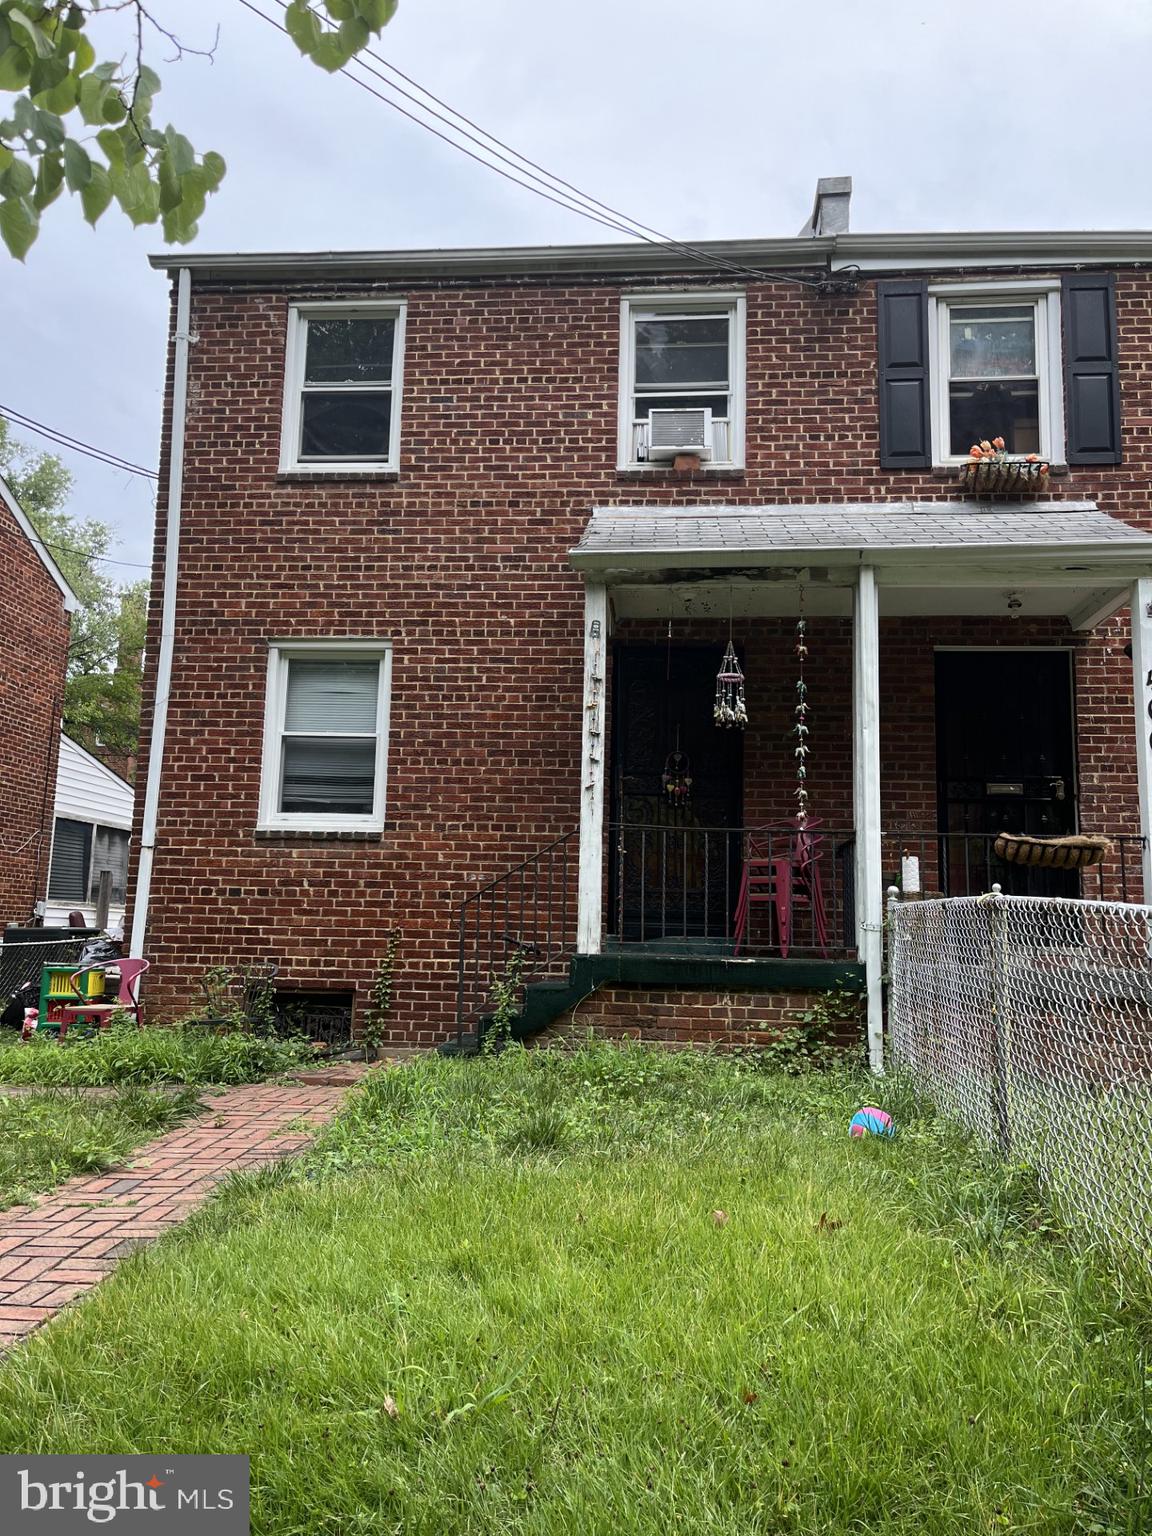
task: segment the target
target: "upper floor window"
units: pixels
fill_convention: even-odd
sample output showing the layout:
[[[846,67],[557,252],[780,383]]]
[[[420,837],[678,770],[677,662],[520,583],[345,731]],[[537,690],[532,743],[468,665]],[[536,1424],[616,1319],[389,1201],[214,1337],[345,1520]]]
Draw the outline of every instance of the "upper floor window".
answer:
[[[391,647],[387,642],[323,640],[271,646],[267,692],[260,825],[267,829],[342,830],[379,830],[383,825]]]
[[[735,467],[743,464],[744,388],[744,297],[738,294],[693,293],[634,296],[623,300],[621,352],[620,467],[637,467],[656,462],[662,436],[666,444],[679,432],[686,443],[697,441],[693,435],[699,429],[702,464],[712,467]],[[679,413],[675,416],[652,418],[653,411]]]
[[[973,444],[1002,437],[1007,454],[1061,462],[1064,454],[1063,383],[1059,283],[1031,282],[1018,287],[1003,284],[945,285],[929,288],[930,355],[932,370],[932,415],[933,461],[939,464],[966,461]]]
[[[296,306],[290,307],[281,452],[281,470],[340,468],[354,471],[395,470],[398,460],[405,304],[400,300],[373,304]]]

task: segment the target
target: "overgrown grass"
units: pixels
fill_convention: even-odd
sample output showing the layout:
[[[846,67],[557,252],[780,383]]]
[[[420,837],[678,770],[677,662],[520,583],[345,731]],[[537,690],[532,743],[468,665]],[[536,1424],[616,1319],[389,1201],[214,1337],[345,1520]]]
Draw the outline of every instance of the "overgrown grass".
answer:
[[[232,1084],[253,1082],[296,1067],[314,1055],[306,1043],[241,1034],[216,1035],[199,1030],[115,1027],[91,1037],[70,1036],[62,1043],[45,1033],[24,1044],[14,1040],[0,1044],[0,1083],[58,1086],[83,1086],[170,1083],[197,1085],[212,1083]]]
[[[168,1096],[136,1087],[98,1098],[59,1091],[0,1097],[0,1208],[27,1201],[76,1174],[100,1172],[115,1165],[139,1144],[161,1133],[191,1112],[199,1096],[190,1088]]]
[[[1143,1370],[1147,1296],[1071,1243],[1042,1212],[1025,1171],[1000,1169],[924,1113],[900,1090],[845,1071],[789,1077],[737,1061],[598,1046],[569,1055],[518,1052],[470,1064],[428,1059],[375,1076],[306,1161],[238,1180],[180,1234],[131,1261],[91,1299],[13,1355],[0,1373],[0,1450],[249,1452],[257,1536],[575,1536],[666,1536],[666,1532],[926,1536],[1004,1532],[1141,1536],[1152,1527]],[[878,1097],[902,1125],[895,1141],[848,1139],[849,1113]]]

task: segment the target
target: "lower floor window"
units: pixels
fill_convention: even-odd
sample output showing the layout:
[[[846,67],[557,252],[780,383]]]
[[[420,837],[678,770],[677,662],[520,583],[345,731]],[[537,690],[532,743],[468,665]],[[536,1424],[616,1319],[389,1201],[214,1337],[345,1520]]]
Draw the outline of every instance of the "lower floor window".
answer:
[[[330,829],[378,829],[383,823],[390,648],[378,643],[319,641],[276,645],[271,648],[265,731],[264,767],[261,796],[261,824],[266,827]]]
[[[48,895],[54,901],[94,904],[98,900],[101,877],[107,871],[111,876],[111,901],[118,905],[124,902],[126,894],[129,842],[129,831],[68,818],[56,818],[54,829]]]

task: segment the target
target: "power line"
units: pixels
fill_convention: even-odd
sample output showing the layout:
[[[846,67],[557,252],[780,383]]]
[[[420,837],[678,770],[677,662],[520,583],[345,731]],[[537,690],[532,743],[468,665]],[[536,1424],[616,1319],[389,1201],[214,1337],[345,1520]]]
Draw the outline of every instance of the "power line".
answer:
[[[36,541],[44,548],[56,553],[62,553],[69,554],[88,561],[98,561],[125,567],[147,570],[151,570],[151,565],[143,562],[126,561],[69,546],[51,543],[43,539],[37,533]]]
[[[34,432],[61,447],[86,455],[107,466],[138,476],[152,480],[158,480],[157,472],[144,468],[106,450],[98,448],[14,410],[0,403],[0,415],[22,428]]]
[[[650,245],[665,247],[693,260],[739,276],[790,282],[805,287],[821,287],[821,280],[747,267],[674,239],[589,196],[492,135],[370,49],[365,49],[354,59],[357,65],[424,112],[530,179],[522,180],[415,115],[344,66],[338,71],[392,109],[491,171],[556,205]],[[451,114],[456,122],[435,111],[365,62],[365,56],[379,63]],[[239,3],[279,31],[287,32],[281,23],[248,0]],[[459,126],[460,122],[484,137],[480,138]],[[287,0],[276,0],[285,10]],[[506,149],[513,159],[499,152]]]

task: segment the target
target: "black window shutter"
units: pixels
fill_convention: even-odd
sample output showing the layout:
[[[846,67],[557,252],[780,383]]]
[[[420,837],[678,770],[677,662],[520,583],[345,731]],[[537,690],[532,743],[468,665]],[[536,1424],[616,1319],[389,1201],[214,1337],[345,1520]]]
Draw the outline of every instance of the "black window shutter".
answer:
[[[913,280],[886,280],[878,282],[879,403],[880,461],[884,468],[907,469],[931,467],[927,282]]]
[[[92,837],[92,826],[88,823],[58,817],[55,821],[49,880],[49,897],[54,900],[84,903],[87,899]]]
[[[1065,363],[1067,462],[1071,465],[1114,464],[1121,462],[1120,406],[1115,307],[1115,280],[1112,274],[1082,273],[1065,275],[1062,280],[1062,316]]]

